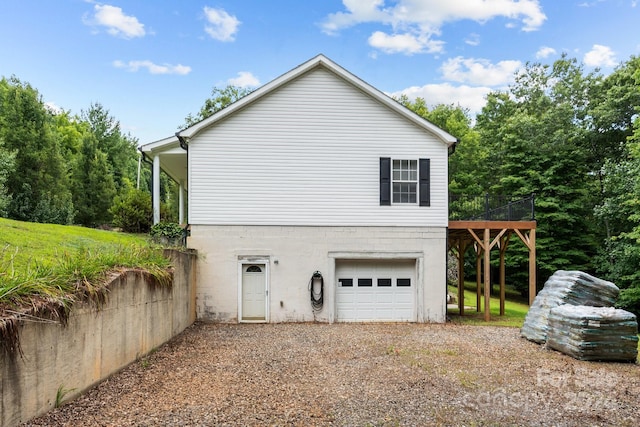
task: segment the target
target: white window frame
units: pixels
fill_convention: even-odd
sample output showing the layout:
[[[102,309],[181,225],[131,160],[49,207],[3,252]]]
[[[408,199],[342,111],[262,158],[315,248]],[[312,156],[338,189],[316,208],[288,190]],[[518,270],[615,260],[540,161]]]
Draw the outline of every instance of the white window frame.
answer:
[[[396,205],[419,205],[419,160],[415,158],[391,158],[391,204]],[[415,200],[404,202],[395,200],[395,184],[413,184],[415,187]],[[402,177],[396,180],[396,172],[401,173],[406,172],[409,174],[408,179],[402,179]],[[407,169],[403,169],[402,163],[399,170],[394,169],[397,162],[408,162]],[[412,161],[415,165],[415,170],[411,169],[411,165]],[[414,179],[411,179],[411,172],[415,173]]]

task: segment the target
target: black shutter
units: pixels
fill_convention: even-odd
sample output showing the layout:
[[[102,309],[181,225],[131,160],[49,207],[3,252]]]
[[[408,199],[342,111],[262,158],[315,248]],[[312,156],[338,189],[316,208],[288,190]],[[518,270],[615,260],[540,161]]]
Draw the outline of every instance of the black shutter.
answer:
[[[430,159],[419,159],[419,206],[430,206]]]
[[[391,158],[380,158],[380,205],[391,205]]]

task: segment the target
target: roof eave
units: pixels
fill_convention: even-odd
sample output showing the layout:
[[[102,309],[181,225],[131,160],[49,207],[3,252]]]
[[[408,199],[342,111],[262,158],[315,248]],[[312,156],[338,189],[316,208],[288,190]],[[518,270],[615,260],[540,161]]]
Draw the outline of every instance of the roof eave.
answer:
[[[163,151],[169,148],[174,148],[175,145],[179,146],[179,141],[177,136],[174,135],[169,137],[139,146],[138,149],[142,152],[147,154],[151,154]]]

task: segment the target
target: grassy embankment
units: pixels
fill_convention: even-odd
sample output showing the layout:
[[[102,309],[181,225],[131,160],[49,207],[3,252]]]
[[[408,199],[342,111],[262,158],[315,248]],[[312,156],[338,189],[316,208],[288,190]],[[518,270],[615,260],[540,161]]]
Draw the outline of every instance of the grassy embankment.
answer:
[[[116,269],[131,267],[140,268],[148,272],[161,283],[167,283],[169,261],[162,256],[162,251],[150,245],[146,235],[136,235],[71,226],[29,223],[0,218],[0,309],[22,308],[39,304],[54,304],[67,308],[77,299],[90,299],[100,302],[104,297],[106,272]]]

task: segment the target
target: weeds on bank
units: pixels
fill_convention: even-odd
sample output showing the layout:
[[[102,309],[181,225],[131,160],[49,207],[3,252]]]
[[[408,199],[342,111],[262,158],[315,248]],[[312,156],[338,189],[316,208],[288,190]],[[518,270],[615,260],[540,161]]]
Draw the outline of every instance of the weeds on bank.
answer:
[[[142,268],[162,284],[168,284],[171,276],[167,270],[170,262],[162,256],[162,251],[156,248],[135,246],[105,245],[79,248],[75,251],[61,251],[52,259],[33,258],[17,267],[16,258],[21,249],[6,246],[0,250],[0,294],[0,303],[12,307],[30,304],[34,298],[50,302],[56,302],[66,307],[76,299],[86,299],[99,303],[103,302],[105,281],[107,272],[117,269],[128,268]]]
[[[56,395],[54,407],[57,408],[61,406],[64,398],[67,394],[76,390],[75,388],[71,389],[65,389],[63,384],[61,384],[58,389]]]
[[[71,307],[77,301],[90,301],[99,306],[105,302],[108,290],[107,285],[112,274],[125,269],[136,269],[151,279],[151,283],[157,286],[171,286],[170,260],[166,259],[161,248],[150,244],[146,236],[72,226],[30,223],[0,218],[0,351],[3,347],[10,354],[21,354],[18,323],[22,321],[57,322],[65,324]]]

